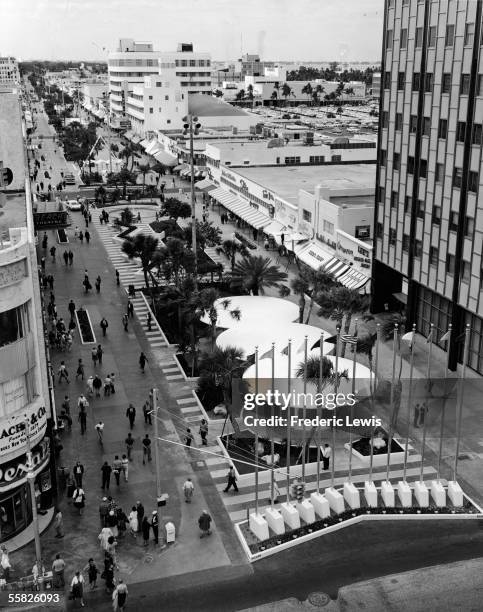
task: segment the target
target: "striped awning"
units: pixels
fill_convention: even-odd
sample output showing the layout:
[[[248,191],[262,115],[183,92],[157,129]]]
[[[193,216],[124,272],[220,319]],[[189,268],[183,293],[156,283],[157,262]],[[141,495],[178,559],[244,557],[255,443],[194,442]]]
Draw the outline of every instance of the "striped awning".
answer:
[[[153,155],[159,151],[163,150],[163,148],[157,139],[153,139],[155,140],[151,140],[146,148],[146,153],[150,155]]]
[[[127,130],[123,135],[123,137],[129,140],[132,138],[133,134],[132,130]]]
[[[191,172],[191,170],[190,166],[189,166],[182,169],[179,174],[184,177],[188,176]]]
[[[337,279],[343,285],[350,289],[354,289],[355,290],[360,289],[366,285],[370,279],[364,274],[356,269],[351,267],[349,270]]]
[[[208,192],[216,188],[216,185],[211,182],[210,180],[206,178],[196,183],[195,186],[198,189]]]
[[[149,140],[145,139],[144,139],[140,141],[139,145],[145,149],[149,146],[150,142]]]
[[[135,134],[134,134],[131,139],[131,141],[135,144],[136,144],[140,143],[141,139],[141,137]]]
[[[337,279],[343,275],[351,269],[351,267],[340,260],[336,257],[332,257],[324,266],[324,271],[329,273]]]
[[[271,223],[272,219],[260,212],[252,206],[238,198],[229,192],[222,188],[217,188],[210,191],[210,196],[215,199],[231,212],[243,220],[256,229],[261,229]]]

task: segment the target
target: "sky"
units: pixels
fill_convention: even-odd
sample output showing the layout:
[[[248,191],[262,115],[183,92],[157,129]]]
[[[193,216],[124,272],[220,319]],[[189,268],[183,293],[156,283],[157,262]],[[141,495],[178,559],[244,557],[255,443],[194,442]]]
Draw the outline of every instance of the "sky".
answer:
[[[227,61],[237,59],[242,53],[259,53],[263,59],[287,61],[378,61],[381,55],[383,0],[0,0],[0,55],[13,55],[22,60],[34,59],[57,60],[101,60],[106,58],[106,50],[115,49],[119,38],[133,38],[141,41],[152,41],[156,50],[163,51],[175,50],[178,42],[193,42],[195,50],[210,52],[213,60]]]

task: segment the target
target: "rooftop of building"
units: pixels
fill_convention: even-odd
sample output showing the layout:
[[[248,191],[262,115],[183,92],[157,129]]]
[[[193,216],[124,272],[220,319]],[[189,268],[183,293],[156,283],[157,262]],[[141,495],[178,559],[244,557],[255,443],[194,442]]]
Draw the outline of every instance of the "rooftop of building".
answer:
[[[354,189],[374,189],[376,172],[376,167],[372,164],[344,164],[340,165],[300,166],[266,167],[251,167],[235,168],[235,172],[278,194],[283,199],[295,205],[298,201],[298,195],[300,188],[313,194],[317,186],[331,190]],[[353,197],[348,197],[349,202],[354,204]]]
[[[330,202],[339,206],[343,206],[348,208],[361,207],[374,207],[374,194],[369,194],[367,195],[341,196],[330,197]]]
[[[26,175],[25,164],[25,153],[23,137],[21,111],[18,93],[5,92],[0,92],[0,160],[5,168],[10,168],[13,175],[13,182],[5,188],[9,191],[23,191],[25,188],[25,179]]]
[[[199,117],[226,116],[248,116],[248,113],[239,108],[233,106],[225,102],[219,100],[209,95],[199,94],[190,94],[188,98],[188,107],[189,113]]]
[[[6,197],[5,206],[0,211],[0,249],[2,242],[9,241],[9,229],[15,228],[26,227],[27,223],[27,216],[25,194],[8,194]]]

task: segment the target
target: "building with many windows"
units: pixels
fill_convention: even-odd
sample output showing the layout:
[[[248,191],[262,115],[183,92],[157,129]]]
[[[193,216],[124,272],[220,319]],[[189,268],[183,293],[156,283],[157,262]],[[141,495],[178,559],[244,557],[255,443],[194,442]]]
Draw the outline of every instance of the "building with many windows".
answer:
[[[451,1],[388,0],[385,5],[382,68],[383,79],[380,106],[380,123],[375,222],[375,247],[373,273],[373,310],[383,310],[385,303],[405,308],[409,322],[416,322],[418,331],[427,335],[432,322],[437,330],[433,340],[445,349],[445,343],[440,340],[451,322],[456,340],[467,323],[472,327],[468,366],[483,373],[483,250],[482,151],[483,97],[482,2]],[[450,365],[454,368],[461,355],[461,344],[455,341],[451,345]]]
[[[17,59],[13,57],[0,57],[0,87],[10,87],[19,85],[20,81],[20,76]]]
[[[174,63],[175,68],[175,75],[179,78],[182,89],[187,93],[191,94],[195,93],[212,94],[212,77],[211,54],[203,52],[195,52],[192,43],[179,43],[176,52],[162,52],[160,55],[160,66],[161,72],[166,69],[171,70]]]

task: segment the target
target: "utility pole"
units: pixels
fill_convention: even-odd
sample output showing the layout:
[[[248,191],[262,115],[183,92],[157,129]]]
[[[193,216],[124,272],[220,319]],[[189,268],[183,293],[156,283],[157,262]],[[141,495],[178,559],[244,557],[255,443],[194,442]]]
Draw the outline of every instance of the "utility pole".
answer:
[[[161,485],[160,468],[160,464],[158,450],[158,403],[157,401],[158,389],[153,387],[152,392],[152,413],[154,420],[154,428],[155,444],[154,448],[155,456],[156,482],[156,498],[158,504],[161,496]]]
[[[183,118],[184,123],[184,135],[189,134],[190,150],[190,182],[191,204],[192,238],[192,247],[194,258],[194,291],[198,292],[198,263],[197,252],[196,229],[196,211],[195,206],[196,204],[194,182],[194,147],[193,136],[198,133],[200,125],[198,122],[198,118],[191,115],[189,115]]]
[[[37,567],[41,573],[42,564],[41,549],[37,508],[35,494],[35,486],[34,482],[35,478],[31,449],[30,438],[30,423],[28,417],[25,420],[26,441],[27,449],[27,481],[29,485],[32,510],[32,523],[34,532],[35,548]]]

